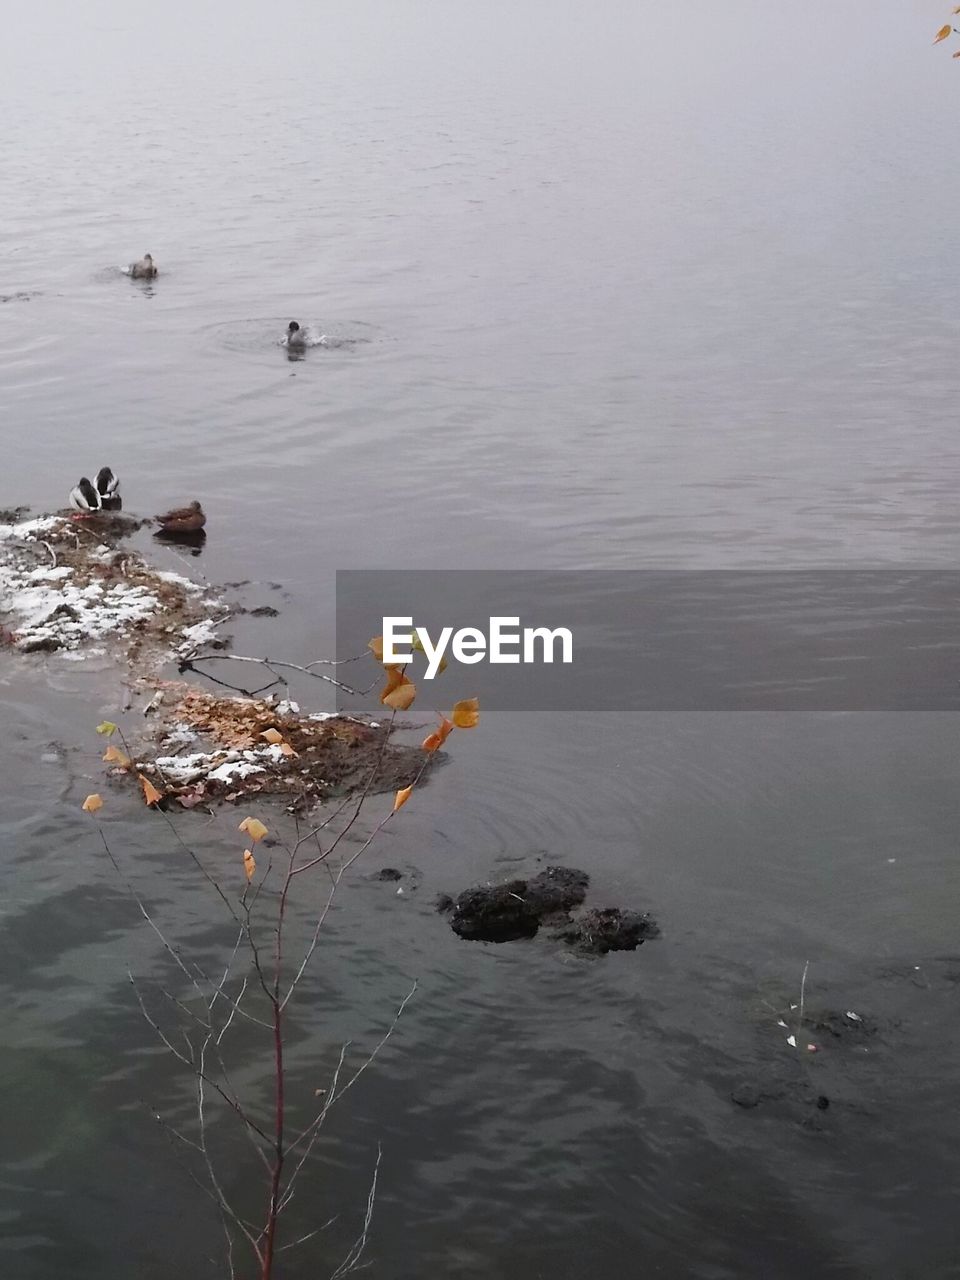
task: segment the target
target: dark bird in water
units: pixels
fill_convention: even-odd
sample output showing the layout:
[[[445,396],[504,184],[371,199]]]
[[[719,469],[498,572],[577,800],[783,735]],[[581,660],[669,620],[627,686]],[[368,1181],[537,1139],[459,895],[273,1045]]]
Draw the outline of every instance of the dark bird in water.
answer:
[[[99,494],[102,508],[106,510],[117,510],[121,509],[120,486],[119,479],[110,467],[103,467],[97,472],[96,483],[96,489]]]
[[[70,504],[75,508],[81,511],[96,511],[101,509],[102,505],[101,495],[98,490],[87,477],[82,477],[76,487],[72,489],[69,495]]]
[[[129,270],[131,277],[136,278],[154,278],[158,273],[150,253],[145,253],[143,258],[131,264]]]
[[[206,517],[199,502],[195,501],[185,507],[173,509],[164,514],[154,517],[162,532],[170,534],[194,534],[202,530],[206,522]]]
[[[286,336],[286,343],[287,347],[302,348],[306,347],[306,336],[299,323],[294,320],[288,324]]]

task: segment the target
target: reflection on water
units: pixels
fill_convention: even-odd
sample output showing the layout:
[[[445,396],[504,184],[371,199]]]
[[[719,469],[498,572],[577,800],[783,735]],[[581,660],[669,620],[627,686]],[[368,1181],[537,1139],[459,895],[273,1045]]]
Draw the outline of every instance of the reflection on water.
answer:
[[[581,6],[287,5],[283,24],[259,6],[69,7],[9,9],[4,38],[18,52],[3,77],[0,390],[6,433],[3,505],[54,509],[93,457],[108,457],[124,477],[125,510],[143,517],[189,478],[217,534],[202,547],[204,577],[284,586],[280,618],[235,618],[235,651],[307,662],[332,654],[335,569],[954,567],[960,529],[955,375],[960,264],[943,250],[943,212],[959,179],[941,137],[957,96],[949,65],[934,64],[906,6],[879,11],[851,43],[848,14],[821,5],[801,24],[752,0],[735,10],[616,5],[602,24]],[[372,1274],[573,1278],[631,1267],[685,1277],[950,1275],[956,1154],[950,964],[955,938],[956,729],[951,715],[501,715],[451,740],[451,758],[369,855],[420,877],[405,895],[360,874],[332,917],[299,1019],[291,1088],[311,1096],[344,1042],[375,1043],[415,976],[421,987],[386,1051],[336,1111],[304,1217],[338,1218],[314,1255],[289,1262],[289,1280],[330,1273],[358,1232],[378,1141],[384,1149],[370,1254]],[[84,795],[102,786],[111,844],[150,902],[200,964],[221,954],[220,920],[168,828],[105,781],[92,727],[118,713],[121,679],[108,663],[27,666],[0,647],[2,717],[0,990],[6,1012],[5,1254],[16,1280],[190,1273],[219,1247],[219,1225],[176,1166],[140,1101],[184,1116],[192,1094],[158,1054],[130,994],[126,971],[169,982],[168,964],[78,813]],[[571,965],[544,940],[494,950],[456,940],[431,898],[526,866],[542,852],[590,872],[598,901],[654,910],[665,936],[636,954]],[[809,959],[816,1001],[873,1014],[884,1027],[868,1054],[792,1056],[763,1001],[782,1007]],[[234,857],[237,813],[183,815],[178,826],[212,860]],[[278,342],[294,314],[324,337],[291,371]],[[150,243],[163,274],[131,288],[114,262]],[[759,1074],[774,1096],[746,1112],[729,1095]],[[174,567],[201,547],[154,546]],[[307,707],[325,705],[315,681],[293,692]],[[832,1100],[815,1130],[808,1097]]]

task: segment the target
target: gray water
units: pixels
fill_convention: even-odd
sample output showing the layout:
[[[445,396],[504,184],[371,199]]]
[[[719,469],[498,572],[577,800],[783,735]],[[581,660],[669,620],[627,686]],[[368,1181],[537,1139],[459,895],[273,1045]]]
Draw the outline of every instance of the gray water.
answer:
[[[960,71],[929,39],[945,17],[934,5],[875,8],[620,4],[301,3],[137,6],[4,5],[0,71],[0,390],[5,466],[0,503],[56,508],[79,475],[108,461],[122,475],[127,508],[146,514],[197,495],[210,516],[207,546],[189,568],[282,608],[281,617],[234,627],[236,649],[305,661],[332,652],[335,568],[953,568],[960,533],[956,373],[960,272],[950,224],[960,185],[951,142]],[[369,854],[331,920],[298,1022],[294,1087],[308,1094],[328,1077],[344,1038],[369,1051],[416,977],[420,987],[383,1054],[337,1111],[297,1224],[336,1223],[286,1264],[288,1279],[329,1275],[358,1232],[378,1142],[384,1150],[368,1258],[377,1277],[570,1277],[599,1275],[925,1277],[960,1275],[953,1228],[957,1190],[956,720],[936,714],[496,714],[452,742],[451,759]],[[4,1274],[19,1280],[225,1275],[213,1207],[180,1170],[150,1111],[188,1119],[191,1095],[139,1016],[126,973],[171,983],[170,967],[77,809],[103,782],[93,724],[119,709],[111,670],[16,662],[0,658],[4,770],[0,788],[3,1159],[0,1227]],[[434,894],[537,865],[538,856],[588,870],[593,900],[653,910],[664,936],[635,953],[577,962],[546,939],[498,948],[459,942],[432,908]],[[112,845],[164,924],[200,959],[223,954],[223,922],[164,826],[115,793],[104,823]],[[878,1034],[795,1055],[777,1024],[808,962],[811,1005],[870,1015]],[[235,816],[177,821],[205,857],[234,857]],[[276,341],[294,316],[329,340],[292,363]],[[779,1081],[783,1094],[743,1111],[729,1097],[740,1080]],[[118,269],[149,249],[162,270],[154,284],[129,281]],[[367,877],[385,863],[406,871],[407,894]],[[257,1175],[239,1154],[229,1180],[241,1196]]]

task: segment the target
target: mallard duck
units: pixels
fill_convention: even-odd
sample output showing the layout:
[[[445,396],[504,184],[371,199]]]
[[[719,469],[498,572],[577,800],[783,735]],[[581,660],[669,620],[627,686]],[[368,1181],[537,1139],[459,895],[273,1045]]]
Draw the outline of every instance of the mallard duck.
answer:
[[[82,511],[91,511],[100,510],[102,506],[101,494],[87,477],[82,477],[77,485],[71,491],[69,495],[70,504],[75,508]]]
[[[171,510],[164,514],[154,517],[162,532],[177,534],[186,534],[199,532],[204,526],[206,522],[206,517],[199,502],[195,501],[187,506]]]
[[[140,260],[131,264],[129,270],[132,278],[154,278],[158,273],[150,253],[145,253],[144,257]]]
[[[100,498],[101,506],[106,510],[118,510],[121,506],[119,479],[110,467],[102,467],[97,474],[95,486]]]
[[[306,334],[299,324],[294,320],[289,323],[285,339],[287,347],[303,348],[307,345]]]

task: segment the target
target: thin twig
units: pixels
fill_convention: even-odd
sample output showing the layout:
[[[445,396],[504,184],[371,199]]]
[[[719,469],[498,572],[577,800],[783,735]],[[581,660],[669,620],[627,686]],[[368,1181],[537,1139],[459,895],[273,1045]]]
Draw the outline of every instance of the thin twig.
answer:
[[[355,1269],[366,1247],[373,1214],[379,1170],[382,1156],[382,1147],[378,1142],[377,1155],[370,1190],[368,1196],[366,1209],[362,1231],[345,1259],[332,1274],[331,1280],[337,1280]]]

